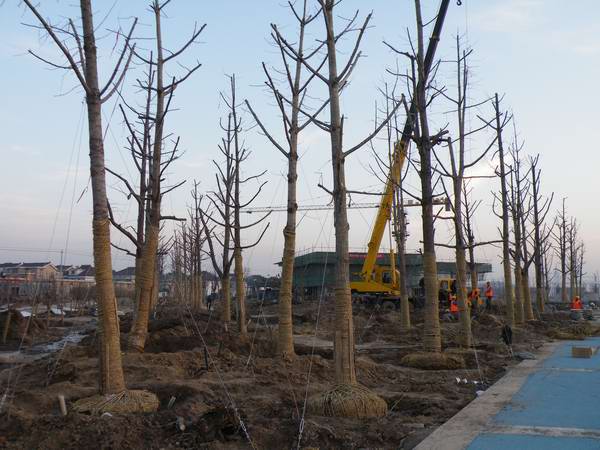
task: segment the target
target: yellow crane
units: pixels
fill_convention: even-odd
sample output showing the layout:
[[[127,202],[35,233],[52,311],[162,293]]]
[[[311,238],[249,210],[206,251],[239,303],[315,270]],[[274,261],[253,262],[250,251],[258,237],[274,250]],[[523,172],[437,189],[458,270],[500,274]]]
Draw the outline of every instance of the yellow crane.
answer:
[[[393,154],[391,168],[380,203],[368,246],[368,251],[363,264],[359,281],[351,282],[351,291],[358,293],[383,294],[399,296],[398,273],[395,267],[395,256],[391,245],[390,256],[390,266],[381,266],[376,263],[386,226],[390,222],[395,188],[399,182],[406,155],[406,143],[401,140],[396,143]]]

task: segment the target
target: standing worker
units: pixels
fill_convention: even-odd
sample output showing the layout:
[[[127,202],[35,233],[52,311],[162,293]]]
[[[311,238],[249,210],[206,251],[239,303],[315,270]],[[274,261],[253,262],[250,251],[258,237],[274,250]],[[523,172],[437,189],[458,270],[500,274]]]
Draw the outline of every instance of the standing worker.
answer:
[[[494,294],[492,287],[490,282],[488,281],[486,284],[485,294],[486,300],[486,305],[485,307],[486,311],[490,312],[492,308],[492,302]]]
[[[458,304],[456,298],[457,297],[453,297],[450,302],[450,313],[452,314],[453,318],[457,320],[459,315],[459,311]]]

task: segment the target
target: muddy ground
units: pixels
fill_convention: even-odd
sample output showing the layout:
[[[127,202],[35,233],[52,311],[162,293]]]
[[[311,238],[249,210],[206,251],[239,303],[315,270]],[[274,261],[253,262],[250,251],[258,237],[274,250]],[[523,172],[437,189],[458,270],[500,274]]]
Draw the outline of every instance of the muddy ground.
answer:
[[[249,305],[252,319],[248,339],[241,339],[235,331],[223,332],[219,324],[217,312],[191,315],[186,308],[162,308],[151,322],[149,338],[145,354],[125,353],[123,361],[128,387],[149,390],[157,394],[161,402],[160,410],[154,414],[95,417],[70,412],[66,417],[61,416],[57,399],[58,394],[65,394],[68,408],[75,400],[96,393],[98,365],[95,334],[91,334],[78,344],[69,344],[62,350],[30,363],[0,367],[0,447],[15,449],[31,448],[42,449],[188,449],[288,449],[293,448],[348,449],[361,448],[410,449],[461,409],[505,373],[507,368],[517,363],[500,338],[502,323],[500,316],[483,314],[473,320],[475,350],[463,351],[457,347],[457,323],[442,322],[445,352],[459,352],[465,357],[467,368],[458,370],[418,370],[401,365],[402,356],[420,350],[422,322],[419,311],[413,314],[414,326],[410,331],[399,330],[399,312],[389,309],[355,308],[354,319],[357,344],[356,364],[358,380],[388,402],[389,412],[384,418],[367,420],[330,418],[302,414],[305,397],[327,390],[333,380],[332,349],[327,342],[332,336],[333,305],[327,301],[318,312],[316,302],[295,306],[294,321],[298,357],[287,364],[274,357],[274,346],[276,305]],[[570,321],[566,312],[545,315],[543,321],[531,322],[513,331],[514,352],[533,352],[551,338],[570,338],[598,333],[592,324]],[[131,320],[125,316],[121,323],[121,332],[126,334]],[[317,317],[319,326],[314,340]]]

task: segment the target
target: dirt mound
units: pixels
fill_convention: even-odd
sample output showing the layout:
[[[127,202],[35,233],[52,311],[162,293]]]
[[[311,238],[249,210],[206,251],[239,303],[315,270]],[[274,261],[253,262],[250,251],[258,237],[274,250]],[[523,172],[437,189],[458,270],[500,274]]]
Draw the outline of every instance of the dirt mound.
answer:
[[[18,310],[10,309],[12,310],[0,312],[0,340],[6,333],[6,340],[7,344],[23,341],[24,344],[30,344],[39,337],[47,337],[46,321],[30,316],[26,317]]]
[[[73,449],[77,448],[170,449],[199,448],[224,449],[246,449],[250,439],[255,448],[295,448],[302,428],[301,448],[405,448],[416,443],[472,400],[482,385],[473,381],[491,384],[516,362],[500,339],[501,318],[483,315],[473,320],[474,349],[458,349],[459,326],[455,323],[442,323],[443,357],[432,357],[422,353],[423,315],[419,310],[412,315],[413,325],[409,330],[401,330],[399,312],[367,307],[354,313],[356,344],[356,369],[358,382],[385,401],[389,413],[378,419],[335,418],[314,415],[304,409],[306,399],[327,391],[335,384],[331,346],[323,345],[323,356],[317,345],[312,352],[314,333],[317,343],[332,342],[334,317],[334,302],[322,303],[317,327],[317,302],[295,305],[293,332],[306,340],[304,351],[297,345],[297,356],[286,362],[275,355],[276,325],[253,321],[251,330],[245,338],[236,332],[234,322],[225,333],[216,312],[190,315],[186,309],[170,307],[160,309],[158,318],[150,321],[146,353],[123,353],[123,365],[128,389],[152,391],[161,403],[157,412],[145,414],[114,414],[110,417],[93,417],[75,412],[72,407],[78,400],[96,394],[98,389],[97,338],[93,332],[81,342],[43,359],[0,372],[0,385],[8,393],[10,415],[5,412],[0,416],[0,444],[8,448]],[[594,333],[590,324],[558,320],[548,325],[528,324],[514,329],[513,351],[533,351],[547,340],[549,330],[576,332],[573,326],[580,326],[579,332]],[[249,316],[276,316],[278,306],[249,303]],[[65,394],[69,415],[60,417],[57,400],[59,394]],[[121,329],[123,338],[132,318],[124,317]]]
[[[466,368],[465,361],[461,355],[454,353],[430,353],[425,352],[421,353],[415,353],[409,354],[403,357],[400,363],[408,367],[425,370],[449,370],[462,369]]]

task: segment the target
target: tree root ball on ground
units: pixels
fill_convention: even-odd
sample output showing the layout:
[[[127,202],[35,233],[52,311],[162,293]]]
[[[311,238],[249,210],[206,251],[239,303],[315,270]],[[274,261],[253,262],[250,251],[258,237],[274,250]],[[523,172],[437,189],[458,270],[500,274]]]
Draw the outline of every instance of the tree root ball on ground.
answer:
[[[373,392],[367,388],[358,384],[340,384],[334,386],[331,390],[308,399],[307,407],[310,414],[332,417],[363,418],[370,418],[381,417],[387,414],[388,409],[385,401]]]
[[[156,395],[148,391],[142,390],[126,390],[117,394],[101,395],[97,395],[79,400],[74,403],[73,407],[76,412],[94,414],[112,413],[116,414],[139,413],[148,413],[157,411],[159,407],[160,403]]]
[[[400,364],[406,366],[418,369],[429,370],[447,370],[464,369],[466,365],[464,358],[460,355],[455,354],[439,353],[421,352],[419,353],[412,353],[405,356],[401,359]]]
[[[586,335],[578,332],[558,330],[554,329],[551,329],[546,333],[548,337],[553,339],[564,340],[585,340]]]

